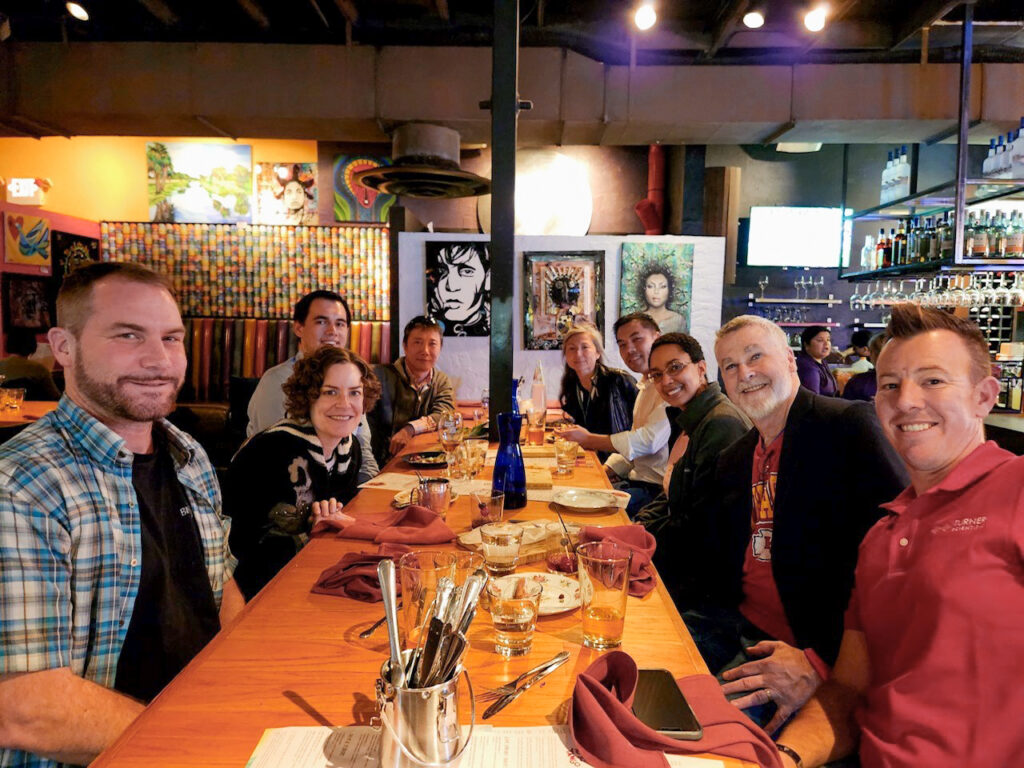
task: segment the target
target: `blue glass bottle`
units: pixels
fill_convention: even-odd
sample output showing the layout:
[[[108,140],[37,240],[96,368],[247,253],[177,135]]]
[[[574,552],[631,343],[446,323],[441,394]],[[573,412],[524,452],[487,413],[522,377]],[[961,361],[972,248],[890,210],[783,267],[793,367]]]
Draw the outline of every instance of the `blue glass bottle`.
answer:
[[[498,413],[499,442],[493,474],[492,491],[500,491],[505,494],[504,503],[505,510],[525,508],[527,502],[525,466],[519,440],[523,416],[517,413]]]

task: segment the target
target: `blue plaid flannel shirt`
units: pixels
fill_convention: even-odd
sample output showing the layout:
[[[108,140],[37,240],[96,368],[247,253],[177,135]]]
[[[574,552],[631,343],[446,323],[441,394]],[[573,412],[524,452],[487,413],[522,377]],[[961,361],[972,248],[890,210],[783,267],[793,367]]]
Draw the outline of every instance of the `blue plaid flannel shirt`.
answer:
[[[109,688],[114,684],[119,656],[131,616],[141,573],[141,536],[137,500],[132,483],[132,455],[120,437],[64,395],[57,408],[0,447],[0,675],[67,667],[79,676]],[[219,606],[224,584],[231,578],[235,563],[228,547],[229,520],[221,514],[222,499],[215,473],[202,447],[167,421],[155,425],[166,433],[170,452],[200,532],[207,569],[216,602]],[[53,766],[57,763],[28,753],[0,748],[0,766]]]

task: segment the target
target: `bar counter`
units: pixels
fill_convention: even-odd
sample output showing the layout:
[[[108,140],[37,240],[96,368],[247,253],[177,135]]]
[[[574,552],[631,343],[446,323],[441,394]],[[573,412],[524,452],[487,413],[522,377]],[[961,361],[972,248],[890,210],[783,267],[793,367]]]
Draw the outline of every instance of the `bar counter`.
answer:
[[[383,615],[383,604],[309,593],[319,574],[349,551],[376,551],[375,543],[320,537],[310,542],[244,610],[235,622],[217,636],[93,765],[128,767],[191,766],[207,768],[243,766],[267,727],[368,725],[376,714],[375,681],[388,654],[387,631],[383,626],[365,641],[357,635]],[[575,679],[600,653],[583,647],[579,610],[539,619],[530,655],[506,661],[493,651],[493,630],[487,611],[481,611],[468,632],[470,648],[464,660],[475,689],[496,686],[565,649],[573,655],[570,661],[486,723],[497,726],[532,726],[564,722]],[[668,668],[676,677],[708,671],[661,581],[644,599],[629,597],[622,650],[631,654],[641,667]],[[386,511],[395,492],[365,488],[345,509],[353,515]],[[586,453],[586,466],[578,466],[573,477],[555,484],[610,488],[594,453]],[[455,500],[448,514],[448,523],[457,533],[469,528],[471,500],[465,495]],[[506,519],[556,518],[548,503],[530,502],[525,509],[506,512]],[[624,512],[570,515],[566,518],[584,524],[612,525],[626,522]],[[463,723],[469,723],[468,697],[464,686],[460,714]],[[392,461],[384,471],[412,471],[399,459]],[[424,450],[426,440],[418,438],[406,450]],[[747,765],[740,760],[724,759],[729,767]],[[519,570],[540,570],[544,564],[536,562]]]

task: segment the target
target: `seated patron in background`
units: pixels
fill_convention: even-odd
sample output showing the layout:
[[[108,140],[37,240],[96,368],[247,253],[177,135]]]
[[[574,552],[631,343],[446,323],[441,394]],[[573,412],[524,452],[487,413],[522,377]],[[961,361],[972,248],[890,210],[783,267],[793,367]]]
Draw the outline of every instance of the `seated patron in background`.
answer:
[[[596,434],[579,425],[568,427],[560,432],[563,438],[577,442],[586,450],[612,452],[605,462],[605,471],[613,482],[626,481],[626,488],[631,498],[626,511],[632,517],[642,507],[661,493],[669,450],[670,425],[665,411],[666,404],[646,377],[651,346],[660,334],[657,324],[645,313],[633,313],[619,318],[613,327],[621,357],[632,371],[642,375],[633,409],[631,429],[612,434]]]
[[[436,429],[436,417],[455,408],[454,388],[448,376],[434,367],[442,350],[443,336],[441,327],[435,320],[418,315],[406,325],[403,332],[403,355],[397,362],[375,367],[375,371],[381,386],[380,400],[369,415],[373,438],[373,448],[378,462],[382,464],[391,456],[398,454],[415,435]]]
[[[625,371],[607,367],[604,362],[604,352],[600,334],[595,326],[587,322],[570,326],[563,339],[563,354],[566,364],[561,383],[560,400],[563,410],[575,423],[591,433],[606,435],[630,431],[632,427],[633,413],[638,394],[637,382]],[[598,455],[602,462],[609,458],[610,450],[598,450]]]
[[[872,361],[877,358],[871,353],[870,347],[871,333],[866,330],[857,330],[851,336],[851,347],[842,351],[844,365],[854,373],[863,373],[873,369]]]
[[[877,382],[876,371],[873,365],[870,369],[863,372],[857,373],[848,380],[843,390],[842,397],[848,400],[861,400],[871,402],[875,400],[877,389]],[[872,360],[877,360],[884,341],[884,333],[878,333],[871,337],[868,347],[868,357]]]
[[[713,528],[708,512],[714,509],[714,470],[721,452],[751,429],[751,421],[722,392],[717,382],[708,382],[703,350],[695,338],[683,333],[668,333],[657,339],[651,349],[648,377],[668,407],[668,415],[688,438],[685,451],[672,470],[669,481],[667,516],[645,525],[659,540],[654,562],[679,609],[701,606],[706,602],[709,543]]]
[[[870,530],[862,543],[839,657],[833,675],[779,737],[784,765],[793,766],[797,756],[810,768],[858,750],[863,768],[949,768],[1020,765],[1024,751],[1024,687],[1024,459],[985,441],[983,421],[997,400],[998,381],[991,376],[987,340],[973,323],[938,310],[903,304],[894,307],[882,353],[877,357],[878,389],[875,406],[884,432],[909,470],[910,486],[883,508],[889,513]]]
[[[229,523],[221,514],[221,497],[214,470],[200,445],[166,421],[185,376],[184,325],[165,278],[138,265],[104,262],[82,267],[66,276],[57,299],[58,326],[48,332],[54,355],[65,370],[67,389],[56,410],[42,417],[0,448],[0,765],[88,764],[120,735],[144,707],[240,609],[243,601],[231,576],[234,565],[227,543]]]
[[[28,358],[37,351],[38,346],[35,333],[21,328],[12,328],[7,332],[6,347],[9,356],[0,361],[0,376],[4,377],[3,387],[25,388],[25,399],[54,401],[60,399],[60,394],[48,369],[42,364]]]
[[[325,346],[346,348],[349,340],[351,314],[344,297],[332,291],[318,290],[306,295],[295,304],[293,315],[293,331],[299,340],[298,353],[286,361],[268,369],[260,379],[248,406],[247,436],[251,436],[269,427],[285,418],[285,395],[283,386],[292,374],[297,360]],[[362,462],[359,468],[359,483],[364,482],[376,476],[380,471],[371,449],[371,433],[367,420],[363,416],[356,434],[362,449]]]
[[[340,516],[342,507],[357,493],[361,446],[353,435],[367,407],[374,406],[380,386],[367,363],[350,350],[327,346],[297,361],[292,375],[284,384],[288,418],[253,436],[242,447],[229,466],[224,492],[226,513],[232,518],[230,546],[238,561],[234,577],[246,599],[250,599],[307,543],[312,527],[321,520]]]
[[[783,330],[764,318],[740,315],[718,331],[715,351],[729,398],[753,421],[754,428],[723,452],[716,469],[713,517],[715,527],[707,581],[714,594],[707,613],[683,615],[710,669],[727,681],[722,690],[741,708],[771,704],[751,713],[774,731],[811,696],[836,659],[860,540],[880,516],[879,504],[893,498],[905,484],[906,475],[890,445],[884,439],[871,406],[815,395],[799,386],[794,356]],[[840,482],[851,476],[859,479],[853,486]]]
[[[801,334],[802,349],[796,356],[797,372],[800,384],[813,393],[835,398],[839,394],[837,383],[825,360],[831,352],[831,333],[824,325],[808,326]]]

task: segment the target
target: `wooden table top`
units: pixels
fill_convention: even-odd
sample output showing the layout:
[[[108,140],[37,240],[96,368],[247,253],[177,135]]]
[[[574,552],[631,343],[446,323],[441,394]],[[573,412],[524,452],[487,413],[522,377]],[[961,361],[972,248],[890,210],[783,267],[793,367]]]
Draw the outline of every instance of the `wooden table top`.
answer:
[[[33,422],[56,408],[58,401],[24,401],[18,410],[6,409],[0,412],[0,427],[7,427],[23,425]]]
[[[267,727],[368,725],[376,713],[375,682],[389,653],[385,627],[363,641],[358,634],[383,615],[382,604],[309,593],[321,571],[337,562],[345,552],[377,549],[371,542],[319,538],[311,541],[245,609],[237,621],[217,636],[93,765],[98,766],[200,766],[204,768],[243,766]],[[464,660],[475,688],[496,686],[564,650],[572,652],[572,659],[487,723],[497,726],[522,726],[564,723],[575,677],[601,654],[583,647],[579,610],[539,619],[530,655],[507,661],[493,651],[493,629],[485,610],[477,616],[468,634],[471,647]],[[643,599],[629,597],[622,650],[631,654],[641,667],[665,667],[678,676],[707,670],[665,588],[660,584]],[[386,512],[395,492],[366,488],[345,509],[352,514]],[[565,485],[610,487],[593,453],[587,453],[587,467],[579,467]],[[447,521],[456,532],[469,528],[471,500],[467,496],[454,501]],[[546,503],[530,502],[526,508],[505,514],[516,519],[555,518]],[[624,513],[567,516],[581,524],[620,524],[626,521]],[[463,687],[461,714],[463,722],[469,722],[468,695]],[[404,471],[406,465],[397,459],[384,470]],[[408,450],[424,450],[427,442],[418,438]],[[743,766],[741,761],[725,759],[726,766]]]

